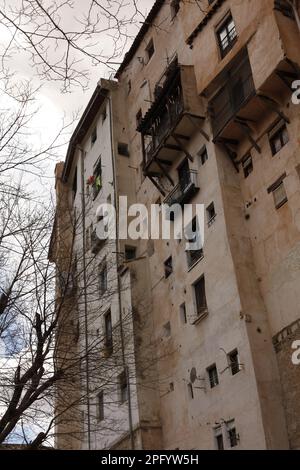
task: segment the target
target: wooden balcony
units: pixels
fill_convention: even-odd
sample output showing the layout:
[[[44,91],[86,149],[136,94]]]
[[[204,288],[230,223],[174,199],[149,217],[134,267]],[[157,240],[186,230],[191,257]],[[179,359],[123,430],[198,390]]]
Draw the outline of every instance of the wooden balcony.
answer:
[[[201,132],[208,139],[202,128],[204,119],[204,110],[201,99],[197,94],[196,83],[193,66],[183,66],[176,63],[169,67],[164,77],[164,81],[157,84],[155,93],[156,97],[150,108],[140,123],[137,130],[141,132],[142,139],[144,170],[145,175],[151,177],[155,177],[159,175],[167,175],[169,168],[177,157],[183,153],[191,160],[193,160],[186,149],[186,144],[195,132]]]

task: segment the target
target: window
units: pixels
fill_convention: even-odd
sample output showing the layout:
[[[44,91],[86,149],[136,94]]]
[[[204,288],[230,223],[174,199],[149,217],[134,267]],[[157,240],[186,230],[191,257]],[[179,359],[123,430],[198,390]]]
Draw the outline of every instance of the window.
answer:
[[[182,323],[185,324],[187,323],[187,318],[186,305],[184,302],[180,307],[180,318]]]
[[[106,262],[101,264],[99,272],[99,286],[100,296],[103,296],[104,294],[107,290],[107,266]]]
[[[111,350],[112,353],[113,342],[112,329],[112,323],[111,312],[109,309],[108,311],[105,315],[104,319],[105,335],[105,347]]]
[[[128,399],[128,392],[127,375],[125,371],[123,371],[119,376],[119,384],[120,402],[121,404],[127,401]]]
[[[207,208],[206,210],[207,214],[208,226],[213,225],[211,224],[215,221],[216,215],[214,203],[212,202]]]
[[[218,374],[216,364],[214,364],[208,368],[207,367],[207,371],[209,379],[211,389],[216,387],[219,383]]]
[[[136,121],[137,129],[141,123],[142,119],[142,111],[140,108],[136,115]]]
[[[229,443],[231,448],[235,447],[238,445],[239,437],[237,433],[234,420],[231,420],[233,421],[227,423],[227,427],[228,437]]]
[[[247,178],[253,171],[253,163],[251,154],[250,154],[246,156],[242,163],[243,170],[244,174],[244,177]]]
[[[203,149],[202,148],[198,154],[200,158],[201,162],[201,163],[203,166],[208,159],[208,152],[206,146]]]
[[[224,450],[224,441],[223,439],[222,428],[220,427],[216,428],[215,427],[214,433],[215,431],[215,439],[217,450]]]
[[[74,174],[72,186],[73,200],[75,199],[77,192],[77,166],[76,166]]]
[[[131,261],[135,259],[136,259],[136,247],[127,245],[126,247],[125,245],[125,260],[127,261]]]
[[[127,91],[128,95],[129,95],[132,89],[132,83],[130,79],[129,78],[127,85]]]
[[[288,17],[292,19],[295,19],[295,17],[293,9],[291,4],[286,0],[275,0],[275,4],[274,9],[280,11],[283,15]]]
[[[194,285],[194,289],[196,304],[196,308],[197,316],[201,316],[203,314],[207,312],[207,306],[205,288],[205,279],[203,275]]]
[[[97,127],[95,127],[92,132],[91,137],[91,146],[93,146],[97,139]]]
[[[86,251],[89,251],[91,248],[91,240],[93,229],[93,225],[90,225],[87,229],[86,227],[85,238],[85,245]]]
[[[98,422],[101,422],[104,418],[104,395],[103,391],[102,391],[98,393],[97,398],[97,416]]]
[[[226,56],[228,52],[232,49],[237,39],[237,34],[235,24],[231,14],[226,17],[226,18],[218,28],[216,31],[222,58]]]
[[[198,219],[196,216],[192,221],[191,226],[187,229],[192,233],[188,234],[189,239],[189,243],[194,244],[193,249],[187,251],[187,258],[188,266],[189,268],[193,266],[197,261],[203,258],[203,248],[199,246],[201,245],[201,241],[199,235],[199,230]]]
[[[228,356],[228,359],[232,374],[232,375],[236,375],[240,370],[239,358],[238,351],[236,348],[235,350],[231,352]]]
[[[192,399],[194,399],[194,396],[193,385],[190,383],[187,384],[189,398]]]
[[[284,181],[283,181],[287,174],[283,174],[275,183],[268,188],[268,193],[273,193],[275,208],[278,209],[284,205],[288,200],[286,192],[284,185]]]
[[[102,123],[105,122],[105,121],[107,117],[107,113],[106,106],[103,111],[101,117],[102,115]]]
[[[152,38],[146,48],[147,58],[147,63],[149,62],[151,58],[154,54],[155,51],[153,39]]]
[[[285,121],[280,120],[269,133],[269,140],[273,156],[279,152],[289,141],[289,137]]]
[[[177,15],[180,9],[180,0],[172,0],[170,5],[171,7],[171,19],[173,20]]]
[[[173,262],[172,257],[170,257],[165,261],[164,265],[165,277],[166,279],[172,274],[173,270]]]
[[[93,176],[93,198],[95,199],[99,193],[102,187],[102,170],[101,159],[100,157],[94,167]]]
[[[128,144],[124,143],[118,143],[118,154],[122,155],[123,156],[129,157],[129,153]]]
[[[172,323],[168,322],[163,326],[163,335],[165,338],[169,338],[171,335],[171,324]]]

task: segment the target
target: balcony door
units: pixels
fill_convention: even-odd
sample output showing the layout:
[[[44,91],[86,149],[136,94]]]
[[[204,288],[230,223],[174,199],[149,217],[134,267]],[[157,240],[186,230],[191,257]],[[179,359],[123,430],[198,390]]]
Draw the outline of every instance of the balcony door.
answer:
[[[190,176],[190,172],[189,163],[187,159],[185,159],[178,168],[177,170],[178,172],[178,177],[181,190],[182,190],[183,193],[189,185],[191,180]]]

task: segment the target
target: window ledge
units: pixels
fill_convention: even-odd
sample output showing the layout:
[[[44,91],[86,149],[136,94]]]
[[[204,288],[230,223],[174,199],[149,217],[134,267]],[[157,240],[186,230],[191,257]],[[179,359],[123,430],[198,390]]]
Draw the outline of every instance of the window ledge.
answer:
[[[197,265],[204,259],[204,254],[203,256],[199,258],[199,259],[189,266],[188,267],[188,272],[192,271],[196,266]]]
[[[207,317],[209,313],[208,309],[206,310],[198,316],[193,319],[191,323],[192,325],[196,325],[200,323],[203,319]]]

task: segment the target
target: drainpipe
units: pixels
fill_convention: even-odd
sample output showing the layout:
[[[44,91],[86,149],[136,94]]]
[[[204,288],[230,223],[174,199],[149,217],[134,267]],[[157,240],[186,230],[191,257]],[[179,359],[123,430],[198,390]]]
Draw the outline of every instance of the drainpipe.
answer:
[[[113,177],[114,199],[114,205],[116,216],[116,254],[117,278],[118,300],[119,311],[120,327],[121,340],[122,360],[124,369],[126,376],[127,381],[128,401],[128,419],[130,438],[131,446],[131,450],[135,450],[132,414],[131,394],[130,387],[129,368],[126,361],[124,340],[123,321],[122,307],[121,290],[121,282],[120,275],[118,270],[120,258],[119,228],[119,216],[117,200],[117,194],[116,163],[115,158],[114,145],[112,107],[112,103],[111,96],[108,96],[110,121],[110,131],[111,149],[112,161]]]
[[[90,405],[90,401],[89,384],[90,380],[89,369],[89,356],[88,333],[88,320],[87,297],[87,284],[86,261],[86,222],[85,199],[85,186],[84,163],[84,152],[82,148],[78,146],[81,156],[81,190],[82,226],[82,230],[83,268],[83,280],[84,302],[84,312],[85,326],[84,330],[85,338],[85,348],[86,370],[86,389],[87,405],[88,445],[88,449],[91,450],[91,428]]]

